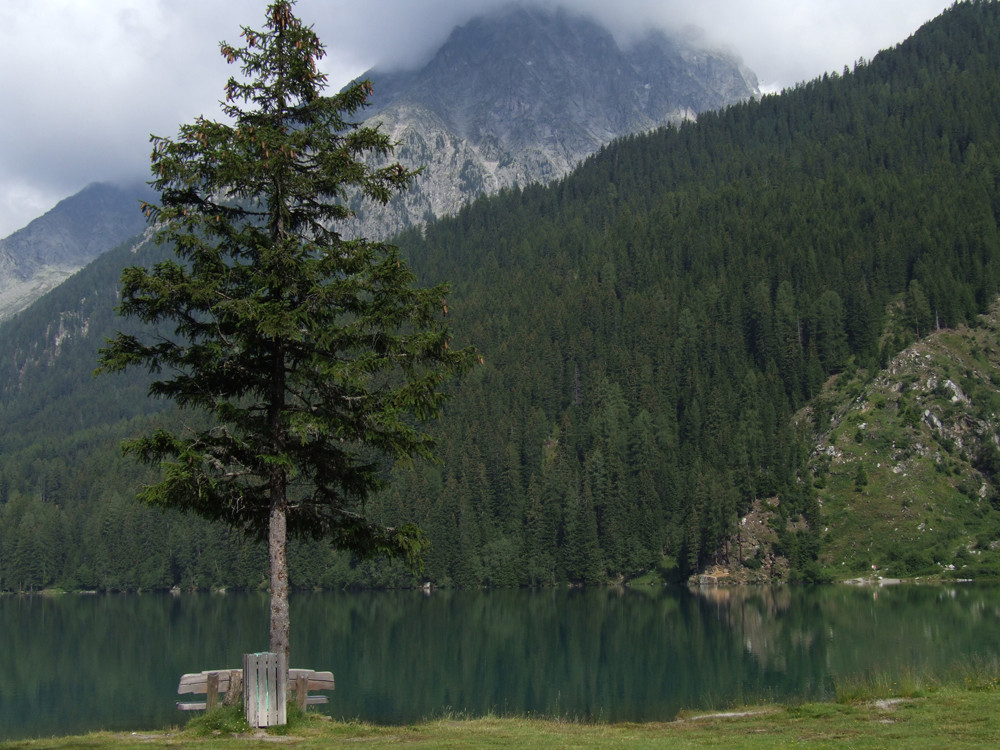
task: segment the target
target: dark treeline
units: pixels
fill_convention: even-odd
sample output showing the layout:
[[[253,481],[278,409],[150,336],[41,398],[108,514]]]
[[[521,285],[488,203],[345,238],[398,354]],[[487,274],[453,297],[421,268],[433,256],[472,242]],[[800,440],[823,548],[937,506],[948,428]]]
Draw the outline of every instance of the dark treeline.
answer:
[[[801,577],[814,575],[819,510],[802,473],[809,445],[789,421],[831,375],[853,367],[875,368],[917,336],[970,320],[1000,293],[1000,7],[994,2],[960,3],[893,50],[785,92],[607,147],[558,184],[504,192],[398,240],[421,279],[454,282],[448,304],[459,344],[476,343],[487,361],[460,385],[439,428],[441,464],[394,470],[390,490],[373,502],[388,522],[407,519],[424,526],[433,542],[421,579],[457,586],[613,581],[655,569],[681,575],[740,551],[725,542],[755,498],[779,498],[780,547]],[[109,310],[73,316],[87,292],[77,277],[64,304],[49,297],[0,330],[0,344],[20,353],[1,384],[6,431],[0,463],[0,588],[15,589],[60,584],[84,587],[253,586],[262,582],[262,550],[220,528],[138,507],[131,499],[142,471],[121,461],[113,446],[150,420],[178,418],[150,413],[141,382],[83,382],[104,335],[119,325]],[[302,586],[406,584],[415,579],[398,565],[359,564],[313,541],[291,550],[292,582]],[[906,332],[886,336],[886,317],[897,304]],[[38,320],[67,327],[44,338]],[[113,286],[117,268],[99,277]]]

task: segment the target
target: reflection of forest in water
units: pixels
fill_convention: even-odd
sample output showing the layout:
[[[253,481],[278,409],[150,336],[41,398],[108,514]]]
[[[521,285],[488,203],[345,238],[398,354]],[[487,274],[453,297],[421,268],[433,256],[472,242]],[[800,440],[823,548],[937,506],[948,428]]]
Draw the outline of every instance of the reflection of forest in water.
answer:
[[[798,654],[803,650],[810,651],[818,635],[815,629],[815,623],[802,623],[796,628],[787,616],[792,604],[792,591],[788,586],[755,588],[749,587],[714,587],[691,589],[704,603],[715,607],[720,616],[731,630],[735,640],[745,645],[746,652],[754,657],[762,668],[783,671],[787,668],[787,649],[790,644]]]
[[[840,586],[809,588],[777,587],[707,588],[692,590],[707,606],[711,606],[764,669],[792,673],[815,661],[818,668],[830,676],[861,675],[871,670],[891,672],[914,669],[944,672],[969,659],[993,657],[997,652],[995,641],[1000,620],[1000,601],[996,587],[942,584],[938,585]]]
[[[448,712],[538,714],[610,720],[666,720],[685,707],[721,707],[746,701],[830,697],[835,677],[915,669],[946,670],[966,660],[996,658],[1000,635],[1000,589],[991,586],[935,586],[776,588],[626,588],[405,592],[297,593],[292,596],[292,665],[333,670],[338,685],[328,710],[333,716],[384,722],[407,722]],[[182,720],[174,708],[177,680],[183,672],[239,665],[241,654],[266,648],[267,606],[266,594],[0,597],[0,629],[11,646],[0,655],[0,726],[6,736],[166,726]]]

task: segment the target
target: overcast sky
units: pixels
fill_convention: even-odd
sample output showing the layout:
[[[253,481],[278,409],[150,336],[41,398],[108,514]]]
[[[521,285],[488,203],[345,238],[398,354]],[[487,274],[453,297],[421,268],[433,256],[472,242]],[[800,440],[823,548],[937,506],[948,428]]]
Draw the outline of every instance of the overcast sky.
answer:
[[[173,137],[179,125],[201,114],[216,119],[224,81],[235,71],[218,55],[218,41],[239,42],[240,25],[262,28],[266,0],[0,0],[0,238],[5,237],[93,181],[147,180],[150,133]],[[834,71],[904,40],[924,22],[940,14],[953,0],[595,0],[566,0],[559,4],[600,18],[621,38],[654,25],[667,29],[698,27],[709,44],[738,53],[766,90],[776,90]],[[374,65],[397,67],[423,61],[445,40],[451,28],[478,13],[507,3],[501,0],[299,0],[296,14],[313,25],[328,50],[323,66],[334,90]],[[555,0],[527,0],[533,4],[556,5]]]

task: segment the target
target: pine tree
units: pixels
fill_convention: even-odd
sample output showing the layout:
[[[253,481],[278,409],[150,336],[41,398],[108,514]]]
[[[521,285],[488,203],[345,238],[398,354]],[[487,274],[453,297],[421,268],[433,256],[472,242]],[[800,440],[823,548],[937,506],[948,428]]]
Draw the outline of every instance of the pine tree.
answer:
[[[243,28],[244,47],[220,44],[227,61],[241,64],[242,78],[227,81],[224,123],[200,119],[181,127],[177,140],[153,136],[152,170],[160,204],[145,206],[159,243],[171,243],[177,256],[147,269],[134,266],[123,271],[120,314],[157,327],[147,338],[119,333],[101,352],[102,371],[141,367],[166,377],[153,383],[149,394],[210,415],[207,426],[175,433],[163,430],[126,442],[125,451],[162,468],[162,480],[141,490],[139,498],[154,505],[189,510],[269,539],[271,609],[270,650],[289,655],[288,582],[285,541],[288,533],[330,538],[336,545],[362,556],[402,555],[415,564],[426,542],[416,526],[384,527],[366,513],[365,499],[382,484],[383,459],[429,456],[433,443],[419,422],[437,415],[444,399],[442,380],[471,366],[473,350],[449,348],[444,286],[420,288],[395,247],[362,239],[344,240],[335,227],[353,216],[344,203],[349,195],[361,195],[383,205],[416,175],[396,163],[374,168],[373,162],[391,157],[393,146],[385,133],[351,122],[373,93],[370,82],[355,82],[335,96],[321,96],[326,77],[316,67],[325,50],[313,31],[293,15],[290,1],[280,0],[268,6],[264,31]]]

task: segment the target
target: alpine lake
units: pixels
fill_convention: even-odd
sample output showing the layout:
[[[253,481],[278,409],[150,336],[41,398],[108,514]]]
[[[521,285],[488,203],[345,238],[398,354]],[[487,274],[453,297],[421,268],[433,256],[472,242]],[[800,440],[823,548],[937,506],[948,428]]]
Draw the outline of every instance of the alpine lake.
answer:
[[[338,718],[397,724],[450,715],[538,715],[607,722],[673,719],[680,709],[720,708],[763,701],[832,700],[838,680],[947,671],[1000,661],[1000,585],[942,583],[929,585],[710,588],[660,587],[469,591],[292,592],[291,666],[333,671],[337,682],[328,705],[314,708]],[[177,686],[182,673],[240,666],[243,654],[267,650],[267,594],[251,593],[116,594],[0,597],[0,739],[160,728],[183,724],[190,715],[175,708]]]

